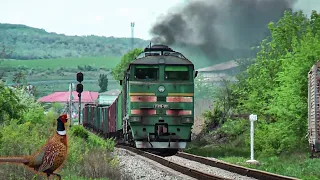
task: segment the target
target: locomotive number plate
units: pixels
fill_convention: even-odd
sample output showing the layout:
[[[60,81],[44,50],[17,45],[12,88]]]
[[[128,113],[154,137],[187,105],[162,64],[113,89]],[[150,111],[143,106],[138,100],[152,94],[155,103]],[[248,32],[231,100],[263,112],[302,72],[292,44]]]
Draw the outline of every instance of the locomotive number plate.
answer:
[[[168,108],[170,107],[166,104],[154,104],[154,108]]]

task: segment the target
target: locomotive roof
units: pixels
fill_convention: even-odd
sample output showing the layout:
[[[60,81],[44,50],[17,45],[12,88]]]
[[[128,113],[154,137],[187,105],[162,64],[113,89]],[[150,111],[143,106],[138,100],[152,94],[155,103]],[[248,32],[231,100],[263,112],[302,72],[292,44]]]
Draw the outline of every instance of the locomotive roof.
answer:
[[[150,64],[150,65],[161,64],[169,64],[174,65],[172,64],[179,65],[177,64],[186,65],[193,65],[193,64],[190,60],[186,59],[184,59],[174,56],[146,56],[148,57],[144,57],[137,59],[136,59],[129,64],[141,64],[145,65]]]

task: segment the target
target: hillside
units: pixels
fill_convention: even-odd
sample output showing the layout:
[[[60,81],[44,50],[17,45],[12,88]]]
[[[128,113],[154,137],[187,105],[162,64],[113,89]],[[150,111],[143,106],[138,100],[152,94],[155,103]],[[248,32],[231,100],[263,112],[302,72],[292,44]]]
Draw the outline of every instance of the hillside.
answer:
[[[33,28],[25,25],[9,24],[0,24],[0,45],[5,45],[11,53],[7,58],[12,59],[22,59],[20,60],[35,59],[62,58],[69,57],[91,57],[114,56],[119,57],[121,56],[131,49],[131,38],[124,38],[106,37],[90,35],[91,36],[67,36],[63,34],[51,33],[48,32],[43,29]],[[149,41],[137,38],[134,38],[135,47],[146,47],[149,43]]]

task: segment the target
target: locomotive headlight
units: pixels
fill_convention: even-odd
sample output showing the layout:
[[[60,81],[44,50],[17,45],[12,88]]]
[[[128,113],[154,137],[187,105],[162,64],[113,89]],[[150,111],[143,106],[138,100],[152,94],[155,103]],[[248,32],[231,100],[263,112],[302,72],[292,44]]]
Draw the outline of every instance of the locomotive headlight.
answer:
[[[141,117],[139,116],[132,116],[134,117],[130,117],[130,121],[133,122],[140,122],[141,121]]]
[[[165,87],[161,85],[161,86],[158,87],[158,91],[160,92],[164,92],[165,91]]]
[[[183,117],[182,119],[182,123],[192,123],[193,121],[194,120],[190,117]]]

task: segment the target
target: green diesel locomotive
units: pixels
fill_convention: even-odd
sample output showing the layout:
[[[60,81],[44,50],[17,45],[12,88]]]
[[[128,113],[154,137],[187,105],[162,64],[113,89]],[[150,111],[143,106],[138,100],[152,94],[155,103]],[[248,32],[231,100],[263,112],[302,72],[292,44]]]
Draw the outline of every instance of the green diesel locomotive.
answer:
[[[118,96],[112,103],[101,104],[91,104],[85,105],[83,121],[83,125],[101,133],[107,137],[117,137],[119,142],[127,143],[140,149],[151,150],[158,152],[175,153],[180,149],[186,148],[186,143],[191,141],[191,131],[194,121],[194,79],[197,75],[193,63],[180,53],[173,50],[167,46],[163,45],[150,45],[134,60],[130,63],[124,74],[124,79],[119,81],[122,89]]]

